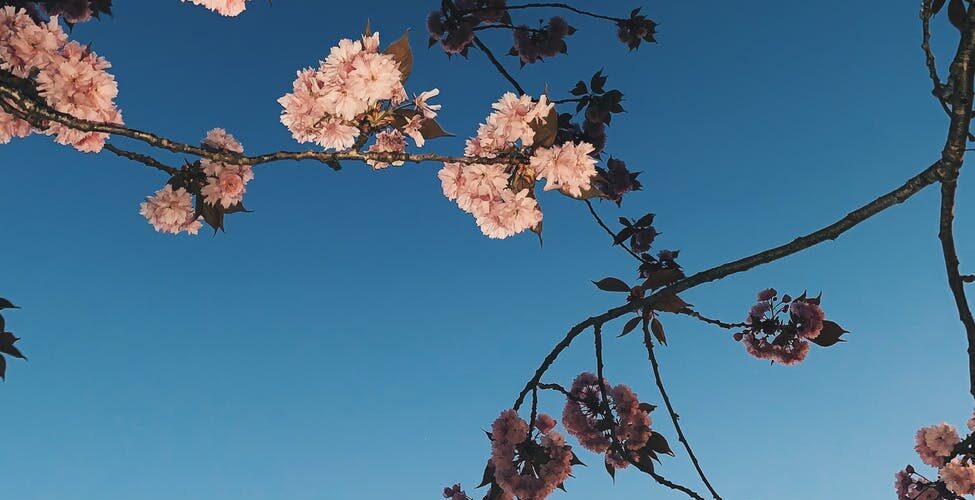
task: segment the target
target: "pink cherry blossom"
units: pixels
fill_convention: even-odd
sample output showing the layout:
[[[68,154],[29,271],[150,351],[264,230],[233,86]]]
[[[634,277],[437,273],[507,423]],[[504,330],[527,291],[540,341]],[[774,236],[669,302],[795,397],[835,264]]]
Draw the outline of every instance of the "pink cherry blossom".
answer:
[[[31,132],[31,127],[29,123],[4,112],[0,110],[0,144],[4,144],[9,143],[12,138],[20,138],[27,137]]]
[[[497,485],[507,494],[523,500],[541,500],[547,497],[570,476],[573,454],[570,446],[566,445],[563,436],[554,430],[543,434],[540,444],[530,440],[528,424],[513,410],[505,410],[492,425],[492,448],[491,463],[494,468],[494,478]],[[547,456],[541,463],[532,462],[534,474],[521,474],[515,462],[516,458],[527,461],[533,461],[538,453],[520,455],[519,447],[526,442]]]
[[[819,335],[823,327],[824,313],[820,306],[812,302],[796,300],[791,303],[789,310],[791,314],[797,321],[797,335],[803,338],[814,339]]]
[[[543,414],[538,414],[535,421],[535,425],[538,430],[544,434],[554,429],[556,425],[556,420],[549,415],[542,413]]]
[[[540,178],[548,179],[543,190],[559,189],[572,196],[581,197],[583,191],[590,189],[590,181],[596,173],[595,166],[596,160],[590,155],[594,152],[594,148],[591,144],[583,142],[578,144],[568,142],[563,145],[537,149],[531,159],[530,164]]]
[[[945,463],[946,459],[952,454],[954,448],[961,440],[954,426],[946,423],[930,426],[919,429],[916,434],[915,441],[915,449],[924,463],[934,467],[942,467]]]
[[[246,8],[246,0],[181,0],[184,2],[189,1],[193,4],[203,6],[224,16],[232,17],[241,14]]]
[[[958,495],[966,495],[975,494],[975,467],[971,464],[963,462],[961,458],[955,458],[950,461],[940,470],[939,475],[949,489]]]
[[[59,56],[59,52],[67,40],[67,36],[61,28],[55,15],[46,23],[36,23],[24,9],[5,6],[0,9],[0,68],[8,71],[21,78],[27,78],[33,69],[44,70]]]
[[[147,199],[140,206],[140,212],[157,231],[177,234],[184,231],[192,235],[196,235],[202,225],[195,216],[191,194],[183,188],[174,189],[168,184]]]
[[[208,159],[202,159],[201,164],[207,177],[206,184],[201,188],[200,195],[204,197],[204,202],[215,206],[219,205],[226,209],[242,203],[243,197],[246,191],[246,186],[254,177],[251,165],[238,165],[225,163]],[[240,142],[232,135],[222,128],[216,128],[209,131],[202,142],[204,146],[215,149],[228,151],[242,154],[244,150]]]
[[[399,131],[394,129],[381,132],[376,135],[376,142],[366,151],[372,153],[401,153],[405,152],[406,143],[403,134]],[[367,163],[376,169],[381,169],[390,165],[397,166],[403,165],[404,161],[385,162],[374,160],[367,160]]]
[[[442,105],[438,104],[432,105],[427,102],[440,93],[439,89],[435,88],[431,90],[424,92],[414,97],[414,104],[417,111],[421,112],[424,117],[431,120],[437,116],[437,112],[441,109]]]
[[[491,127],[492,135],[501,142],[513,143],[520,140],[523,146],[531,146],[534,138],[534,131],[531,126],[536,122],[543,123],[548,116],[550,111],[554,108],[554,104],[549,103],[544,95],[539,98],[538,102],[534,102],[531,97],[527,95],[517,96],[513,93],[507,92],[491,107],[495,110],[488,118],[487,124]]]
[[[543,216],[535,199],[531,197],[528,189],[523,189],[517,194],[509,189],[505,188],[500,191],[500,199],[493,199],[485,205],[477,205],[481,207],[487,207],[486,211],[475,213],[476,222],[484,234],[490,238],[499,239],[506,238],[535,227],[542,221]]]
[[[579,440],[582,446],[596,453],[606,453],[605,459],[608,464],[616,468],[625,468],[630,464],[630,460],[637,461],[639,457],[636,451],[646,445],[651,435],[651,420],[648,414],[639,407],[640,403],[635,393],[626,385],[619,385],[612,388],[604,378],[604,390],[608,396],[615,419],[612,427],[617,441],[630,452],[629,460],[611,447],[613,439],[604,432],[606,419],[601,407],[603,399],[596,374],[586,372],[577,376],[572,385],[563,412],[563,424],[568,432]]]
[[[37,82],[40,93],[54,109],[81,119],[98,122],[122,124],[122,117],[114,102],[118,92],[115,77],[104,70],[111,67],[110,63],[76,42],[72,41],[63,48],[60,56],[39,73]],[[82,152],[100,152],[109,134],[76,130],[60,124],[52,124],[46,133],[56,135],[55,141],[60,144],[70,144]]]
[[[425,120],[424,116],[421,113],[410,117],[408,121],[402,126],[402,132],[413,139],[417,147],[422,147],[425,143],[425,139],[422,134],[421,129]]]

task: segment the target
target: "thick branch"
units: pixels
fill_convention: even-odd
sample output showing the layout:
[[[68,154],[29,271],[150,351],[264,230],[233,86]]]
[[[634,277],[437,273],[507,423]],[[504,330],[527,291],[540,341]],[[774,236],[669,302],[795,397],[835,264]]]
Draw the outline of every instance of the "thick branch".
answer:
[[[649,328],[644,323],[643,327],[644,337],[644,342],[655,379],[656,384],[667,409],[678,436],[679,441],[682,443],[690,458],[699,476],[715,500],[721,500],[721,498],[710,483],[700,465],[698,460],[685,436],[679,423],[679,417],[675,411],[662,381],[657,360],[654,351],[653,342]]]
[[[798,238],[789,243],[734,261],[711,268],[681,280],[641,300],[633,301],[587,319],[572,327],[565,336],[546,357],[518,396],[513,407],[517,409],[524,402],[524,398],[539,381],[548,368],[582,331],[591,326],[607,322],[657,302],[662,296],[680,292],[727,276],[745,271],[760,265],[772,262],[828,240],[832,240],[858,224],[894,205],[901,203],[929,185],[939,180],[938,173],[942,161],[938,161],[897,188],[877,198],[828,226]]]

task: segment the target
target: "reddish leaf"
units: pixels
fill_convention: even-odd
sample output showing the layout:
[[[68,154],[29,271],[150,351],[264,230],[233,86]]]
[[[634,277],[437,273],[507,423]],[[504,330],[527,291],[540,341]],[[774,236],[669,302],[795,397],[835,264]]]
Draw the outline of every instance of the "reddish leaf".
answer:
[[[554,106],[543,121],[535,121],[531,123],[531,128],[535,131],[533,147],[548,147],[554,144],[558,130],[558,115]]]
[[[660,321],[655,317],[651,321],[651,330],[654,336],[661,344],[666,345],[667,343],[665,333],[662,325]]]
[[[656,452],[667,454],[673,456],[675,455],[664,436],[654,431],[653,430],[646,446]]]
[[[823,347],[828,347],[840,342],[846,341],[840,338],[844,333],[850,333],[836,323],[828,320],[824,320],[823,328],[817,337],[809,340],[812,342]]]
[[[604,465],[607,472],[614,480],[615,482],[615,467],[606,460],[604,460]]]
[[[639,405],[640,410],[645,412],[646,413],[650,413],[655,410],[656,406],[648,403],[643,403],[642,401]]]
[[[685,277],[685,275],[682,270],[671,268],[664,268],[651,273],[648,279],[644,282],[643,286],[649,289],[656,289],[673,283]]]
[[[385,53],[391,55],[397,61],[402,77],[402,81],[405,81],[411,73],[413,64],[413,56],[409,41],[409,29],[401,37],[386,48]]]
[[[621,337],[626,335],[635,329],[636,326],[638,325],[642,318],[640,316],[636,316],[627,321],[627,323],[625,324],[621,334],[617,337]]]
[[[625,282],[617,278],[608,277],[601,280],[592,282],[601,290],[613,292],[630,292],[630,287]]]
[[[675,294],[668,294],[660,297],[653,305],[653,309],[665,312],[676,313],[690,306],[689,304]]]

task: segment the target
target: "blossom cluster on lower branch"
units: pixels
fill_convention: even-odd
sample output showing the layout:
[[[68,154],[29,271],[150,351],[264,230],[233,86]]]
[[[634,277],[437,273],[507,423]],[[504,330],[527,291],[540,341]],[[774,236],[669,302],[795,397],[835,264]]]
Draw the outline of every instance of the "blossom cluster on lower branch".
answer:
[[[966,437],[961,438],[956,428],[950,424],[944,423],[920,428],[915,435],[915,449],[922,462],[938,470],[936,479],[926,478],[910,465],[895,474],[895,490],[899,500],[954,500],[963,495],[975,495],[975,415],[966,422],[969,433]]]

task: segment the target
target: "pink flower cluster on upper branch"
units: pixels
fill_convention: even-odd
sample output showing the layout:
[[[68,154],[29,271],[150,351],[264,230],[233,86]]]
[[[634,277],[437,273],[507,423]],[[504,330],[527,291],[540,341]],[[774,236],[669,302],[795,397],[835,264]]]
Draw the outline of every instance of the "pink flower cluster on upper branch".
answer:
[[[83,120],[116,124],[123,124],[121,113],[114,102],[118,92],[116,81],[106,70],[111,67],[109,62],[75,41],[68,42],[66,34],[58,23],[56,15],[47,22],[38,21],[26,10],[8,6],[0,8],[0,68],[20,78],[35,78],[39,95],[56,111]],[[103,133],[81,131],[53,122],[43,129],[32,128],[27,122],[0,110],[0,144],[9,142],[13,137],[24,137],[34,132],[55,136],[56,143],[71,145],[82,152],[100,152],[108,135]]]

